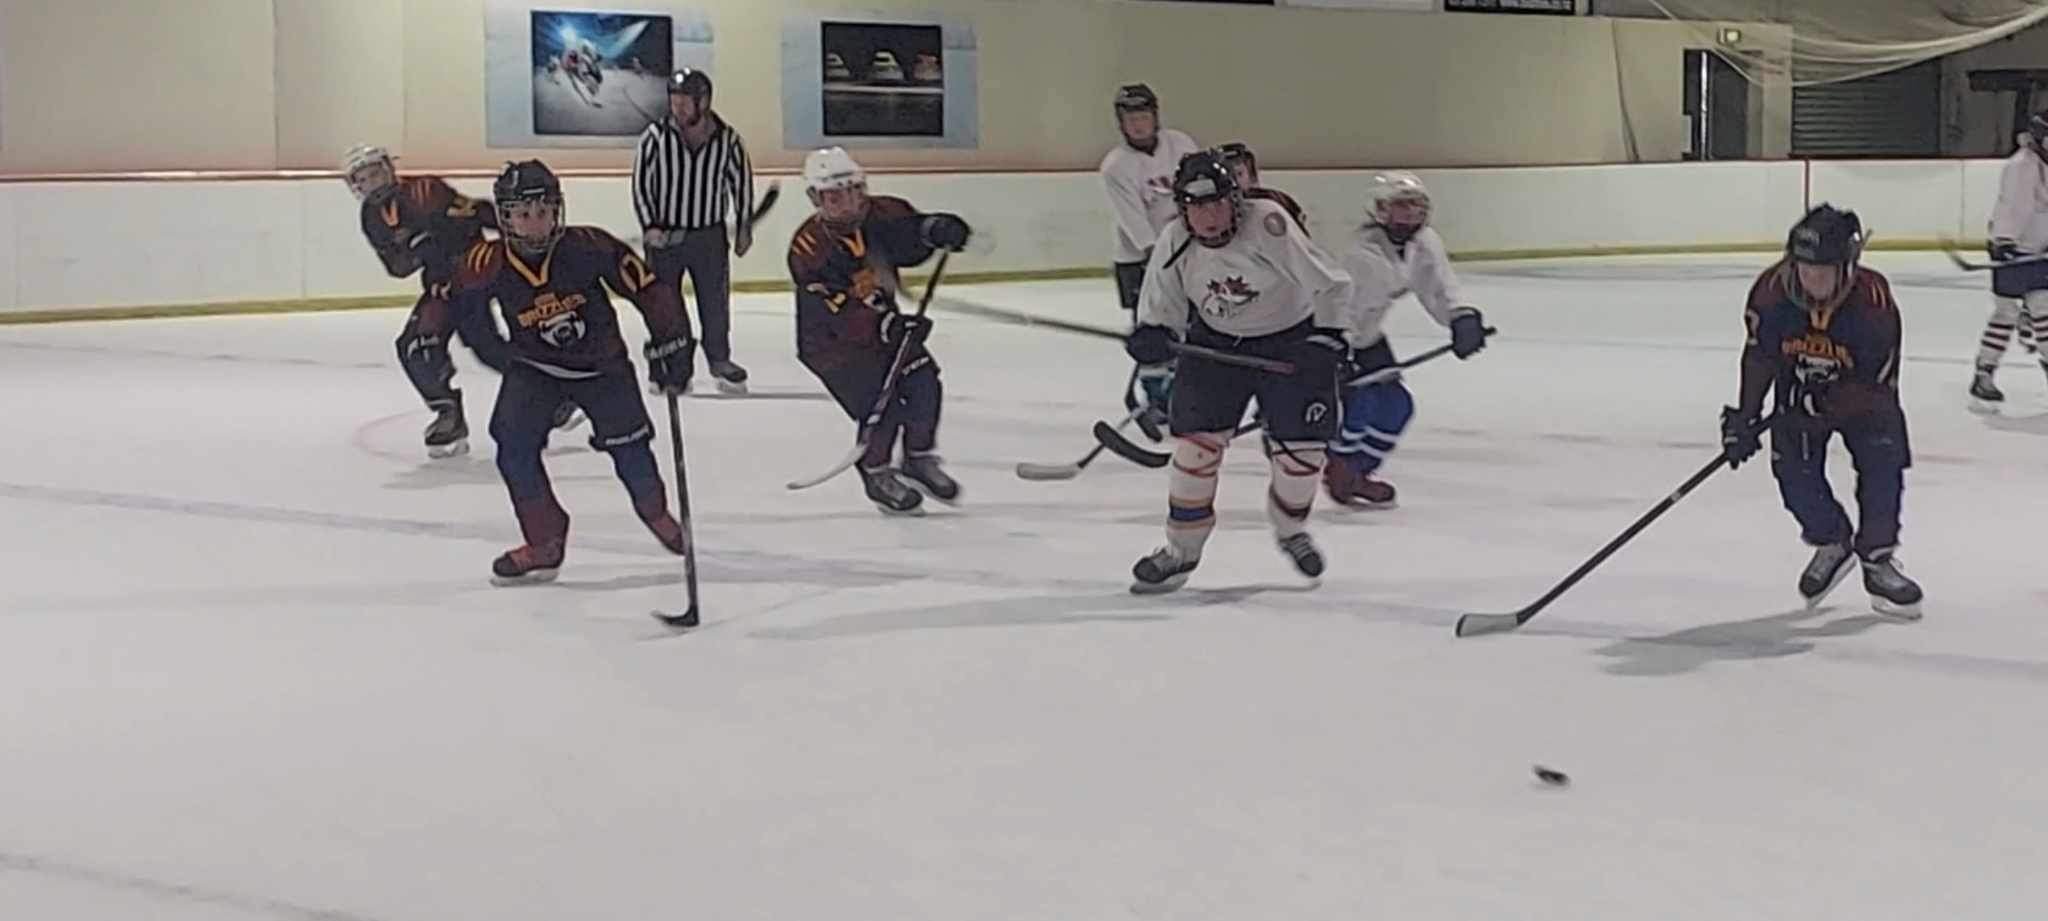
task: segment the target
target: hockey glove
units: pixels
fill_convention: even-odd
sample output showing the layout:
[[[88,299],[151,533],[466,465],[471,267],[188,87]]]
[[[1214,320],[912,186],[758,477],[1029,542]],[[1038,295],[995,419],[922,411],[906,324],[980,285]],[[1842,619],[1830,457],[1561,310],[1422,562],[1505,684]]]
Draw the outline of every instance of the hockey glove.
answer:
[[[1126,342],[1126,353],[1141,366],[1155,366],[1167,364],[1173,357],[1172,345],[1179,339],[1174,332],[1166,327],[1150,324],[1137,326],[1128,336]]]
[[[1990,240],[1987,244],[1987,253],[1994,262],[2008,262],[2023,258],[2026,254],[2021,250],[2016,241],[2008,238],[1998,238]]]
[[[928,335],[933,322],[927,317],[896,312],[883,313],[879,329],[880,340],[885,346],[896,347],[907,339],[914,345],[921,344]]]
[[[1461,360],[1467,359],[1484,349],[1487,337],[1482,316],[1477,308],[1463,307],[1453,317],[1450,324],[1453,354]]]
[[[921,235],[924,241],[931,246],[957,252],[965,248],[971,236],[971,230],[965,221],[956,215],[948,213],[936,213],[925,217],[921,227]]]
[[[1138,368],[1136,377],[1146,410],[1164,414],[1170,405],[1175,372],[1172,365],[1149,365]]]
[[[686,335],[667,339],[651,341],[645,346],[644,353],[649,365],[649,381],[663,393],[672,394],[686,393],[694,373],[694,361],[697,342]]]
[[[1721,440],[1724,456],[1728,459],[1731,469],[1736,468],[1760,451],[1762,433],[1757,424],[1758,420],[1753,414],[1745,413],[1734,407],[1724,407],[1721,413]]]

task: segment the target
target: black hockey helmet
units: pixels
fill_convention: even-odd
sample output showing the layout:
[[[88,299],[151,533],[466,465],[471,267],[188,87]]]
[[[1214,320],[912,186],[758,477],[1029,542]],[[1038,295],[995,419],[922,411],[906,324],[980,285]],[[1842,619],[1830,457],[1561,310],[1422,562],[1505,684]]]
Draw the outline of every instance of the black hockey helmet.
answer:
[[[667,86],[669,95],[685,95],[701,101],[710,99],[713,93],[712,81],[704,71],[685,67],[674,72],[668,82]]]
[[[1853,211],[1838,209],[1826,202],[1808,212],[1792,229],[1787,239],[1786,254],[1793,263],[1851,266],[1859,259],[1865,237],[1860,220]]]
[[[1125,112],[1148,111],[1156,113],[1160,107],[1158,97],[1148,85],[1141,83],[1120,86],[1114,100],[1114,110],[1119,115]]]
[[[1172,185],[1175,201],[1182,206],[1210,201],[1240,195],[1242,191],[1222,154],[1216,150],[1201,150],[1186,155],[1179,161]]]
[[[1234,168],[1241,165],[1246,168],[1248,177],[1256,180],[1258,173],[1258,165],[1255,153],[1248,145],[1240,141],[1233,141],[1221,145],[1216,149],[1227,166]]]
[[[522,252],[533,254],[543,252],[565,231],[566,221],[564,197],[559,179],[546,164],[536,158],[523,161],[510,162],[494,183],[493,193],[500,220],[500,235]],[[505,214],[509,206],[534,202],[556,205],[555,225],[541,238],[520,236],[512,230]]]

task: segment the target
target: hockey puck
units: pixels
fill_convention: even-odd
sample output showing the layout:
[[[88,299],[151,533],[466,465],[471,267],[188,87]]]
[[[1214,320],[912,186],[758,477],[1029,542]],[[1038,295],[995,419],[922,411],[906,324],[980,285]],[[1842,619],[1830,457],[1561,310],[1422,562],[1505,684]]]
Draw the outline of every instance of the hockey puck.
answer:
[[[1570,778],[1562,772],[1540,765],[1533,766],[1534,776],[1545,784],[1554,787],[1560,787],[1569,786]]]

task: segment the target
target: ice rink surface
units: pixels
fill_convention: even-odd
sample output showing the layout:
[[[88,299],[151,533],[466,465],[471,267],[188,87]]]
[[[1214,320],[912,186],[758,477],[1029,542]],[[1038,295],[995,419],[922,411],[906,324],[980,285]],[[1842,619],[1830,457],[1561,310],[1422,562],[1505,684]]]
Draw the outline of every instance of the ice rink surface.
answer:
[[[1930,594],[1923,623],[1880,621],[1853,576],[1818,613],[1801,612],[1793,585],[1807,554],[1762,462],[1717,477],[1518,635],[1454,640],[1460,611],[1509,611],[1531,600],[1716,452],[1718,408],[1733,395],[1743,296],[1764,255],[1466,265],[1468,295],[1503,332],[1484,354],[1412,371],[1419,418],[1385,475],[1403,491],[1399,510],[1314,515],[1332,573],[1308,591],[1271,543],[1256,440],[1239,440],[1225,465],[1217,533],[1187,591],[1159,599],[1127,595],[1129,565],[1160,542],[1166,478],[1107,456],[1070,483],[1022,482],[1014,463],[1077,459],[1095,418],[1115,418],[1127,362],[1116,344],[934,313],[948,399],[941,445],[968,501],[920,520],[882,519],[850,475],[805,493],[783,488],[841,453],[851,426],[795,361],[788,295],[740,296],[735,347],[762,398],[684,404],[707,626],[675,637],[646,616],[681,601],[680,567],[644,533],[586,428],[549,451],[557,488],[573,516],[568,565],[551,587],[493,589],[487,564],[518,538],[484,432],[496,380],[461,353],[475,453],[429,463],[418,442],[426,418],[391,356],[403,311],[0,328],[9,433],[0,443],[0,917],[79,920],[731,919],[2016,919],[2046,903],[2048,608],[2039,541],[2048,517],[2048,377],[2016,349],[2000,379],[2013,399],[1996,418],[1969,413],[1963,395],[1989,295],[1937,256],[1880,254],[1906,315],[1903,387],[1914,439],[1901,558]],[[1117,325],[1109,280],[951,287],[953,297]],[[1404,355],[1445,341],[1420,308],[1401,304],[1391,327]],[[1565,790],[1536,783],[1537,762],[1571,774]],[[1854,485],[1837,447],[1837,492]]]

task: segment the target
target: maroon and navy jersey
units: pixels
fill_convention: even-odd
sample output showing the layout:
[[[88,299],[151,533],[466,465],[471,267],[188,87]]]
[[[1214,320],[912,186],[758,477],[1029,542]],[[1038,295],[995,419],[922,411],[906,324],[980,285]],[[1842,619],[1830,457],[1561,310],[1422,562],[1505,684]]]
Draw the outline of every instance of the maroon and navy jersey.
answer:
[[[478,243],[463,257],[449,295],[455,315],[484,310],[495,300],[509,331],[513,357],[562,376],[581,377],[611,369],[629,360],[608,289],[632,301],[645,318],[650,335],[657,340],[690,334],[691,328],[675,288],[656,278],[640,256],[604,229],[572,225],[536,264],[522,257],[501,240]]]
[[[871,196],[866,217],[855,225],[830,225],[814,214],[793,235],[786,260],[796,290],[798,355],[808,364],[829,366],[862,358],[879,350],[878,327],[882,314],[897,310],[898,267],[918,265],[930,258],[935,249],[923,240],[922,225],[925,216],[900,197]]]
[[[1795,267],[1784,260],[1761,274],[1750,291],[1746,312],[1746,359],[1768,363],[1777,370],[1774,378],[1781,407],[1795,388],[1819,389],[1835,394],[1840,405],[1829,413],[1850,416],[1899,407],[1897,389],[1901,358],[1901,316],[1887,279],[1874,269],[1858,267],[1832,302],[1803,307],[1789,292],[1796,283]]]
[[[453,275],[453,262],[482,239],[484,228],[498,228],[493,204],[463,196],[439,177],[420,176],[401,179],[391,189],[363,201],[360,215],[362,232],[390,275],[403,278],[424,267],[429,281],[444,281]]]

